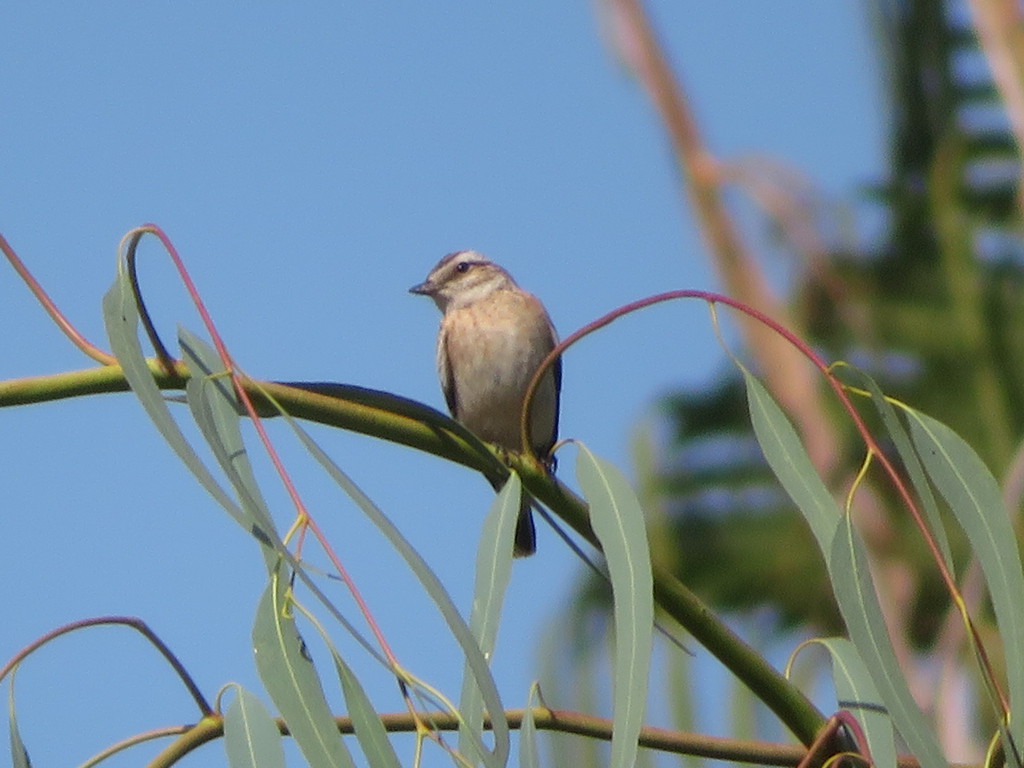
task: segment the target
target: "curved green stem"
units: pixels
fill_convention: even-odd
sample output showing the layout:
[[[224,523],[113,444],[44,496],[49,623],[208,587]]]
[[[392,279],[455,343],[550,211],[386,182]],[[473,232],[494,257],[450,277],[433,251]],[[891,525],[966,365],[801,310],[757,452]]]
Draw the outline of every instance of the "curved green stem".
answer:
[[[246,382],[246,387],[262,415],[276,414],[263,393],[271,395],[292,416],[380,438],[426,452],[482,472],[488,477],[507,471],[494,452],[446,415],[415,401],[384,392],[344,384],[288,384],[269,382]],[[826,720],[810,701],[794,686],[739,637],[669,571],[654,566],[654,597],[660,608],[685,628],[760,698],[804,744],[809,744]],[[113,365],[49,376],[0,382],[0,407],[29,404],[92,394],[129,390],[119,366]],[[509,457],[529,491],[596,547],[586,502],[555,479],[532,457]],[[156,360],[149,360],[150,368],[161,389],[182,389],[189,375],[180,362],[168,374]]]

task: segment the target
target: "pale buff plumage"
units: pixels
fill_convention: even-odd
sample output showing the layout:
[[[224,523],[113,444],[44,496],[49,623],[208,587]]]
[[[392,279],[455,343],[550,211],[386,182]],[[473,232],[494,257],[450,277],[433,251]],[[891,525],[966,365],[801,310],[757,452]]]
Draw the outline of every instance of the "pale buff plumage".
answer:
[[[434,267],[425,281],[409,290],[414,293],[431,297],[443,314],[437,344],[437,365],[442,388],[452,416],[482,439],[509,451],[521,451],[520,420],[526,388],[543,359],[557,343],[556,334],[545,309],[537,298],[520,288],[505,270],[477,252],[461,251],[447,255]],[[544,459],[557,439],[561,369],[560,360],[547,370],[533,398],[530,430],[531,448]],[[516,532],[515,555],[524,556],[535,552],[535,535],[528,497],[524,497]]]

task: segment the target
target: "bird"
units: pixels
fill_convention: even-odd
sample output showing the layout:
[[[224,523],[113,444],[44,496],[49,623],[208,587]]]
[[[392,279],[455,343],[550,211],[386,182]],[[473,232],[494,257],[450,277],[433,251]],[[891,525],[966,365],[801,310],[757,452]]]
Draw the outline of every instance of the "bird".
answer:
[[[436,351],[438,373],[445,399],[452,417],[484,441],[494,444],[503,452],[522,452],[520,420],[527,387],[543,360],[558,342],[556,331],[543,304],[532,294],[522,289],[505,269],[475,250],[450,252],[430,271],[425,281],[408,289],[414,294],[430,297],[442,313]],[[557,440],[562,370],[560,357],[546,370],[534,394],[529,432],[530,446],[552,472],[551,450]],[[514,557],[524,557],[536,552],[536,537],[529,495],[523,492],[514,540]],[[504,479],[489,478],[496,491]]]

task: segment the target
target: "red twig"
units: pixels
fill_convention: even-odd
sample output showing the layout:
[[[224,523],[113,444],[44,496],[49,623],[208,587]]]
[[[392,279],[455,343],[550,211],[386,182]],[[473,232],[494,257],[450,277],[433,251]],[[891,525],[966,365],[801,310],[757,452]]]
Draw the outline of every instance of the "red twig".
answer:
[[[64,315],[28,269],[2,234],[0,234],[0,249],[47,313],[60,329],[72,342],[76,346],[91,358],[104,365],[116,365],[117,361],[114,356],[98,347],[86,339],[71,323]]]
[[[89,627],[108,625],[117,625],[126,626],[137,631],[149,640],[165,658],[179,676],[197,705],[203,717],[213,715],[213,710],[184,666],[166,644],[140,618],[128,616],[107,616],[76,621],[52,630],[23,648],[0,669],[0,680],[2,680],[18,665],[34,651],[60,636]]]
[[[562,353],[579,340],[623,316],[655,304],[678,299],[701,299],[710,305],[723,304],[748,316],[767,327],[783,338],[813,364],[824,377],[846,411],[870,453],[883,468],[922,534],[949,594],[962,605],[959,589],[910,491],[899,473],[869,431],[860,414],[852,403],[843,384],[833,373],[830,366],[805,342],[778,322],[756,309],[724,295],[700,290],[675,290],[648,297],[625,305],[584,326],[559,343],[548,355],[537,370],[527,390],[520,424],[523,449],[529,455],[534,456],[528,437],[528,427],[534,393],[544,373]],[[1007,699],[996,679],[976,626],[965,611],[964,620],[972,637],[974,648],[998,698],[1005,718],[1009,710]]]
[[[394,667],[399,667],[398,662],[357,587],[312,516],[306,508],[280,457],[274,448],[259,416],[242,382],[243,375],[231,356],[223,339],[217,330],[212,318],[174,245],[160,227],[154,224],[145,224],[132,232],[132,246],[136,245],[140,235],[148,233],[157,237],[172,261],[202,321],[227,372],[230,376],[236,392],[295,508],[303,525],[311,529],[342,581],[348,589],[386,657]]]

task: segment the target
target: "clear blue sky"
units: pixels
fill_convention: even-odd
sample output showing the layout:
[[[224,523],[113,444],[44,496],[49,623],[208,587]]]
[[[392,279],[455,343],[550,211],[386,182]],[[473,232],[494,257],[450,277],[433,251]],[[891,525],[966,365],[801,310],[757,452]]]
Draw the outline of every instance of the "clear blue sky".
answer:
[[[429,302],[406,293],[443,253],[460,248],[480,249],[509,268],[523,286],[542,297],[563,335],[622,303],[671,288],[717,288],[659,125],[642,93],[605,48],[591,3],[410,3],[401,8],[325,2],[178,3],[101,1],[87,4],[9,3],[0,8],[0,229],[79,328],[104,346],[100,300],[113,278],[117,241],[131,227],[151,220],[166,229],[185,259],[236,358],[251,375],[269,379],[332,380],[385,389],[443,408],[433,366],[437,312]],[[0,411],[3,557],[0,561],[0,660],[55,626],[93,615],[132,613],[145,619],[177,652],[209,696],[229,680],[260,690],[249,649],[252,614],[264,582],[257,548],[191,480],[128,394]],[[715,4],[656,2],[652,10],[713,150],[725,159],[764,152],[806,173],[831,194],[847,199],[884,169],[883,108],[866,16],[859,4],[729,1]],[[37,765],[70,765],[128,734],[196,718],[185,694],[151,650],[125,630],[98,630],[64,639],[32,659],[19,673],[17,693],[23,731]],[[658,308],[584,342],[565,359],[562,430],[629,470],[629,438],[656,398],[682,382],[706,381],[723,364],[701,305]],[[467,610],[476,537],[492,493],[480,477],[394,445],[317,427],[316,437],[405,531]],[[297,449],[285,449],[290,465],[406,666],[457,698],[461,664],[426,598]],[[494,668],[507,706],[521,706],[538,671],[537,637],[570,592],[577,565],[549,531],[540,530],[540,554],[516,565]],[[0,378],[22,377],[90,366],[45,317],[11,270],[0,267],[0,316],[6,329]],[[152,246],[143,267],[144,288],[167,339],[178,324],[201,331],[168,267]],[[337,636],[382,709],[401,709],[395,690],[338,631]],[[222,747],[215,743],[185,765],[222,765]],[[285,527],[291,511],[268,474],[267,487]],[[152,751],[145,748],[109,765],[137,765]],[[571,480],[571,448],[561,474]]]

